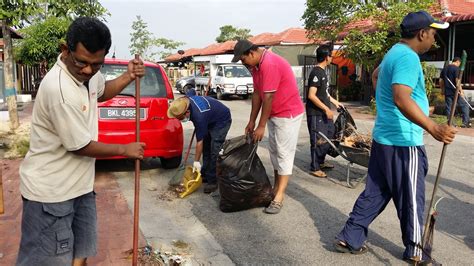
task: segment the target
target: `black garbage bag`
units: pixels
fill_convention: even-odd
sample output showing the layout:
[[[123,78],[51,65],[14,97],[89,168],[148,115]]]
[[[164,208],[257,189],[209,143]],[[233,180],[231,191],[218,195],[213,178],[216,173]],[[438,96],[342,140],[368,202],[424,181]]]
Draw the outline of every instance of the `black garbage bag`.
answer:
[[[335,134],[334,138],[337,140],[341,141],[346,137],[350,136],[357,128],[353,119],[348,110],[344,107],[340,107],[338,110],[339,114],[335,122],[334,121],[335,130]]]
[[[334,136],[328,136],[329,138],[333,137],[333,144],[337,147],[339,147],[339,143],[344,140],[344,138],[349,136],[354,133],[357,128],[353,119],[348,110],[344,107],[340,107],[338,110],[339,114],[334,124],[335,129],[334,132]],[[331,146],[329,149],[327,154],[335,158],[340,154]]]
[[[258,207],[264,207],[268,206],[273,198],[273,190],[263,165],[256,152],[258,144],[255,144],[245,136],[241,136],[232,139],[226,140],[218,157],[217,164],[217,179],[220,197],[220,210],[224,212],[233,212]]]

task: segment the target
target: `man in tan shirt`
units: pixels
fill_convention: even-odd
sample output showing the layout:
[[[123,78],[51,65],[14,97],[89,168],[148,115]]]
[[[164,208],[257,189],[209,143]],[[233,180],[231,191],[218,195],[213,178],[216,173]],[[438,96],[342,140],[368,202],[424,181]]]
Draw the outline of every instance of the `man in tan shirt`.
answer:
[[[34,106],[32,118],[30,148],[20,168],[21,181],[20,186],[23,202],[22,233],[17,265],[84,265],[87,257],[96,255],[96,240],[97,234],[95,196],[93,189],[95,173],[95,158],[121,155],[130,158],[143,159],[144,143],[131,143],[126,145],[97,143],[98,135],[97,102],[111,99],[137,77],[143,77],[145,72],[142,60],[131,60],[125,73],[116,79],[106,82],[99,71],[111,46],[111,36],[107,26],[95,18],[78,18],[70,26],[67,33],[67,45],[63,45],[57,62],[46,75],[41,83]]]

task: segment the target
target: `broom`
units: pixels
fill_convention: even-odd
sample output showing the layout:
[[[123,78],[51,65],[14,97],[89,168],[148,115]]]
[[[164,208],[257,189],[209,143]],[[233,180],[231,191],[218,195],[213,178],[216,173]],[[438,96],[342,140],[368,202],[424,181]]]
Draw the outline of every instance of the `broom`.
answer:
[[[195,133],[195,129],[192,134],[190,142],[188,146],[187,152],[184,159],[179,167],[175,173],[171,178],[168,184],[170,186],[178,186],[180,185],[183,178],[183,174],[184,172],[186,163],[189,156],[191,147],[194,139]]]
[[[443,144],[442,150],[437,173],[431,198],[429,206],[422,240],[422,250],[425,255],[434,262],[431,255],[433,244],[434,228],[436,220],[435,216],[438,214],[436,209],[438,202],[442,199],[440,199],[435,202],[435,198],[441,174],[444,162],[445,155],[447,148],[447,144]],[[448,125],[451,126],[454,116],[457,102],[459,95],[460,82],[457,84],[452,106],[449,117],[448,121]],[[463,50],[461,62],[460,71],[458,76],[458,80],[460,80],[463,74],[465,68],[467,57],[467,53]]]

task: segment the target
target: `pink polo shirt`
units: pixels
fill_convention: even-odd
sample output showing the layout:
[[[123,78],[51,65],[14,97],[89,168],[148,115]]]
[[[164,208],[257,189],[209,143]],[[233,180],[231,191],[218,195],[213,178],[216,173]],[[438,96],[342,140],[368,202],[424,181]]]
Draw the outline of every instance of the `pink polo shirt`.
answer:
[[[300,97],[296,80],[290,65],[285,59],[267,50],[266,49],[258,66],[251,69],[253,78],[254,88],[263,101],[265,92],[274,92],[270,117],[275,117],[290,118],[298,116],[304,112],[304,106]]]

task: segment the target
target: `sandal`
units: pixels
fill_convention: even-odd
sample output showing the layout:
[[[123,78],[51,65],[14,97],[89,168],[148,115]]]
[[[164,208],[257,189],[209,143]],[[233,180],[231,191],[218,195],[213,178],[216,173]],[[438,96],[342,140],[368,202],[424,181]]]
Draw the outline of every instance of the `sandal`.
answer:
[[[341,253],[348,253],[356,255],[363,254],[367,252],[368,251],[368,247],[364,244],[361,248],[357,249],[354,249],[350,246],[344,241],[339,241],[335,243],[335,250]]]
[[[326,173],[322,172],[324,171],[318,170],[316,171],[314,171],[310,172],[310,174],[316,177],[321,178],[325,178],[327,177]]]
[[[264,212],[268,214],[278,214],[280,211],[283,205],[282,202],[279,202],[272,200],[269,206],[264,209]]]

